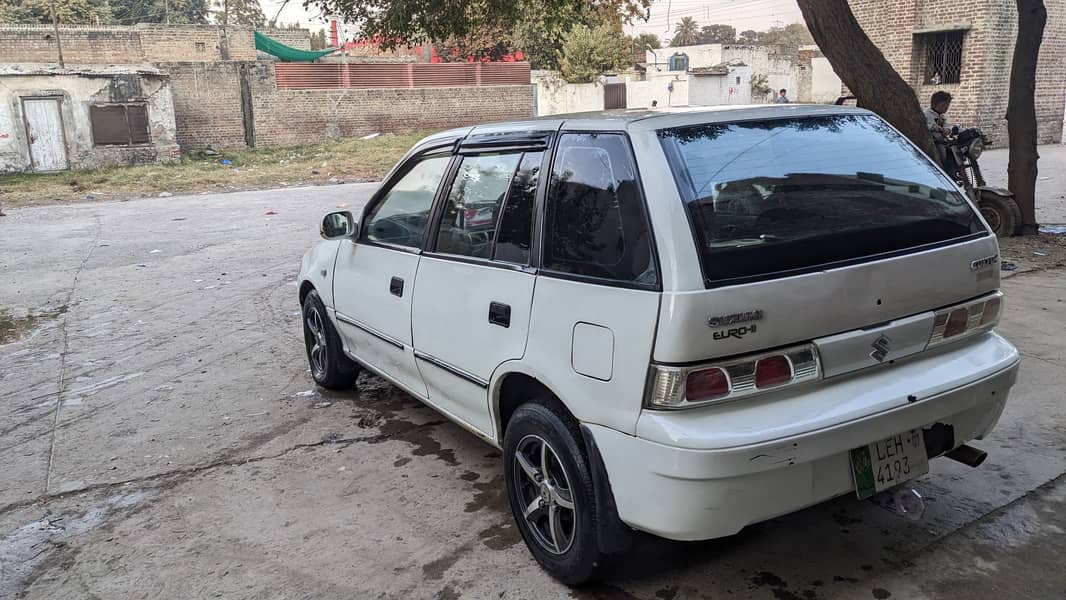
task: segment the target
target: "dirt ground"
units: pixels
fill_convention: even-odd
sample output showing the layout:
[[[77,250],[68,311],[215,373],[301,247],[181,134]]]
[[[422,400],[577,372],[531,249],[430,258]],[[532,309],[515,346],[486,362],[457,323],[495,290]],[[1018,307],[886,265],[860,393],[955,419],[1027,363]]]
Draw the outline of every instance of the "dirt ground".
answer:
[[[295,282],[300,256],[316,240],[319,217],[341,203],[355,208],[367,199],[373,185],[331,186],[165,198],[10,209],[0,223],[0,599],[225,598],[245,599],[436,598],[722,599],[1061,598],[1066,582],[1061,563],[1066,547],[1066,408],[1066,269],[1021,268],[1003,283],[1007,297],[1001,330],[1024,354],[1020,378],[996,431],[977,444],[990,458],[977,470],[941,458],[914,485],[926,499],[926,514],[913,522],[851,495],[748,528],[730,539],[681,544],[641,536],[634,551],[613,564],[603,583],[572,591],[540,571],[518,537],[506,507],[498,452],[376,377],[364,375],[352,391],[324,393],[313,387],[303,355]],[[1004,244],[1004,260],[1042,247]]]
[[[178,163],[111,167],[53,173],[0,174],[0,209],[29,206],[124,200],[163,195],[230,192],[257,189],[360,182],[380,180],[409,148],[426,133],[388,134],[368,139],[344,139],[293,147],[234,150],[219,153],[183,155]]]

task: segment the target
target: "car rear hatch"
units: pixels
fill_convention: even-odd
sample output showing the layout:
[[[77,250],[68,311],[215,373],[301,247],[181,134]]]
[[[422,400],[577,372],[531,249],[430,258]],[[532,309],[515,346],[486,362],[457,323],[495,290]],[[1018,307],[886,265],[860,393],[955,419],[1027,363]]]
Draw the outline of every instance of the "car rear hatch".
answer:
[[[994,294],[999,284],[998,245],[971,204],[937,168],[896,131],[874,115],[852,113],[675,127],[658,132],[691,223],[705,283],[705,289],[664,293],[654,357],[659,365],[685,366],[769,352],[795,345],[812,349],[814,366],[825,378],[925,351],[937,327],[943,330],[949,312],[935,312]],[[981,327],[984,303],[966,304],[970,326]],[[789,356],[794,375],[803,368],[804,355]]]

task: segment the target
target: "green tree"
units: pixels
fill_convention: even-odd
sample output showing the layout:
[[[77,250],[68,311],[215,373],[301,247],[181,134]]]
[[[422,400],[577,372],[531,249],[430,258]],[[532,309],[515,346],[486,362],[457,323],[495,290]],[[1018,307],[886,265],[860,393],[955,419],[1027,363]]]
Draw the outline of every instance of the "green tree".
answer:
[[[386,48],[404,44],[416,44],[427,40],[437,42],[462,38],[501,23],[508,31],[514,31],[522,23],[529,25],[522,37],[525,42],[537,32],[546,32],[554,39],[579,23],[586,23],[592,12],[612,16],[619,24],[644,15],[652,0],[600,0],[594,3],[584,0],[307,0],[307,4],[316,6],[325,13],[338,16],[346,21],[361,24],[361,37],[380,39]],[[530,14],[538,16],[532,21]]]
[[[215,16],[214,22],[222,26],[231,25],[257,27],[262,27],[266,23],[266,19],[258,0],[212,0],[212,11]]]
[[[736,31],[733,26],[722,24],[714,24],[703,26],[700,31],[698,43],[703,44],[730,44],[736,42]]]
[[[112,10],[114,22],[124,24],[147,23],[198,24],[203,24],[207,22],[208,8],[207,0],[109,0]]]
[[[782,27],[773,27],[764,32],[760,32],[758,41],[765,44],[769,44],[795,46],[814,44],[814,40],[810,32],[804,24],[797,23],[793,23]]]
[[[661,49],[661,40],[657,35],[648,33],[641,33],[633,39],[635,44],[644,50],[651,49]]]
[[[747,30],[740,32],[740,33],[737,39],[737,43],[748,44],[754,44],[759,42],[760,33],[754,30]]]
[[[671,46],[685,46],[694,45],[699,42],[699,36],[700,32],[698,23],[691,17],[684,17],[676,25],[674,31],[674,36],[671,41]]]
[[[560,63],[561,74],[566,81],[573,83],[586,83],[596,81],[598,77],[606,72],[621,69],[627,65],[631,55],[630,48],[624,37],[618,35],[614,28],[606,24],[591,29],[584,24],[576,26],[568,33],[561,52]]]
[[[320,29],[320,30],[311,34],[310,41],[310,50],[321,50],[328,47],[328,43],[325,29]]]
[[[111,7],[107,0],[55,0],[57,20],[62,24],[110,24],[113,20]],[[0,0],[0,23],[41,24],[52,23],[50,0]]]

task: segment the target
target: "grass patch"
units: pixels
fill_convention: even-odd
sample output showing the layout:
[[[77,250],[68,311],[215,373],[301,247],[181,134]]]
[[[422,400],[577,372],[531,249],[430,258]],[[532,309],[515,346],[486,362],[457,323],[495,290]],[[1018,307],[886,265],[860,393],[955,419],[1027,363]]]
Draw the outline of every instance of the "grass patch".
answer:
[[[412,145],[427,134],[421,133],[382,135],[369,140],[345,139],[295,147],[250,149],[222,152],[218,156],[182,155],[179,163],[113,167],[42,174],[35,173],[0,175],[0,206],[8,207],[53,204],[85,201],[119,200],[156,195],[165,192],[177,195],[202,192],[219,192],[299,185],[380,180]],[[221,164],[226,159],[232,164]]]

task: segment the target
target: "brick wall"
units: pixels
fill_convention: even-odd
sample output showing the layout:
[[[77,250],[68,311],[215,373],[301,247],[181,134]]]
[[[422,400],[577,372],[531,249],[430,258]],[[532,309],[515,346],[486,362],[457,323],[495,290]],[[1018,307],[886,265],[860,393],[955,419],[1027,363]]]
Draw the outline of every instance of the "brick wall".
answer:
[[[311,31],[307,29],[266,29],[260,31],[264,34],[284,44],[294,48],[305,50],[310,50],[310,39]]]
[[[176,139],[183,150],[196,150],[209,147],[217,149],[245,147],[244,130],[239,78],[239,63],[229,62],[204,63],[200,62],[158,63],[160,69],[170,74],[177,130]]]
[[[140,37],[143,51],[143,60],[150,62],[191,61],[213,61],[222,59],[222,38],[220,30],[214,27],[197,26],[193,25],[163,26],[141,24],[135,27]]]
[[[69,26],[60,28],[64,57],[68,64],[132,64],[150,62],[240,60],[257,60],[253,30],[249,28],[231,27],[224,31],[212,25],[175,25],[139,24],[131,27],[87,27]],[[53,28],[48,26],[0,25],[0,62],[14,63],[29,62],[58,62]],[[309,46],[309,30],[286,30],[287,40],[297,43],[300,34],[308,40],[305,46]]]
[[[532,114],[532,89],[530,85],[462,87],[320,90],[277,90],[274,81],[274,62],[258,62],[249,70],[257,146],[279,146],[318,142],[328,138],[358,136],[379,132],[405,132],[429,129],[439,129],[509,119],[529,118]]]
[[[131,28],[115,27],[79,27],[75,28],[61,28],[61,38],[65,61],[70,64],[91,64],[136,63],[141,62],[142,53],[139,34]],[[0,29],[0,62],[24,62],[45,63],[58,62],[57,46],[52,26],[2,25]]]
[[[897,2],[882,0],[851,0],[850,4],[860,24],[901,76],[914,87],[922,106],[928,105],[929,96],[936,90],[946,90],[955,96],[949,115],[952,122],[980,127],[993,138],[993,145],[1004,146],[1007,139],[1005,115],[1009,90],[1009,79],[1017,22],[1016,8],[1013,0],[904,0]],[[1066,87],[1066,0],[1045,0],[1049,17],[1042,46],[1037,76],[1036,101],[1040,144],[1061,141]],[[920,37],[912,34],[916,30],[957,26],[966,26],[962,54],[962,71],[959,83],[934,85],[923,83],[925,54]]]
[[[403,132],[454,127],[478,123],[531,117],[532,111],[532,89],[530,85],[322,90],[279,90],[276,86],[274,61],[228,62],[211,63],[191,62],[159,63],[158,68],[170,73],[177,128],[177,141],[184,150],[235,148],[245,147],[245,112],[242,108],[241,71],[245,71],[256,147],[295,145],[318,142],[330,138],[360,136],[376,132]]]

